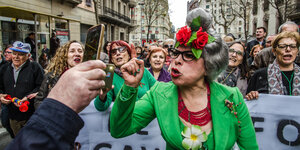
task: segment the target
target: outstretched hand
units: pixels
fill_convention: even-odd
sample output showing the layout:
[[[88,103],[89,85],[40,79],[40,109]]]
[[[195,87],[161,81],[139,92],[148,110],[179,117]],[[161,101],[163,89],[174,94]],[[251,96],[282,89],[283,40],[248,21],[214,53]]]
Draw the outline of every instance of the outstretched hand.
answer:
[[[248,93],[245,97],[247,100],[251,100],[258,99],[259,95],[259,92],[257,91],[252,91]]]
[[[78,113],[84,109],[85,107],[89,105],[90,101],[96,97],[99,93],[100,89],[105,86],[104,77],[105,79],[105,73],[103,70],[106,66],[102,61],[98,60],[92,60],[79,64],[65,72],[60,78],[57,83],[49,93],[48,97],[59,101],[72,109]]]
[[[134,87],[134,88],[138,87],[143,76],[144,70],[144,64],[143,60],[139,60],[139,59],[134,58],[132,59],[121,67],[121,71],[123,75],[124,81],[125,79],[125,84],[128,86]]]

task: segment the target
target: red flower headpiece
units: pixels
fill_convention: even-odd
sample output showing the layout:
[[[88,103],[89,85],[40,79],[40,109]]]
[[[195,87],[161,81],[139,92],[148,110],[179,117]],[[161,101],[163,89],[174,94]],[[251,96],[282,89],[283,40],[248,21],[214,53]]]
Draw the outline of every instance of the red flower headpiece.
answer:
[[[176,37],[177,41],[181,44],[179,45],[183,45],[187,46],[187,42],[188,42],[191,36],[192,32],[190,28],[186,26],[185,26],[181,28],[176,35]]]
[[[181,28],[176,35],[176,39],[177,41],[175,47],[177,48],[179,45],[190,46],[192,47],[192,51],[194,55],[197,59],[199,59],[202,53],[203,49],[205,45],[210,43],[214,41],[215,39],[214,37],[209,35],[208,33],[204,31],[203,33],[202,28],[201,26],[198,31],[193,33],[189,26],[185,26]]]

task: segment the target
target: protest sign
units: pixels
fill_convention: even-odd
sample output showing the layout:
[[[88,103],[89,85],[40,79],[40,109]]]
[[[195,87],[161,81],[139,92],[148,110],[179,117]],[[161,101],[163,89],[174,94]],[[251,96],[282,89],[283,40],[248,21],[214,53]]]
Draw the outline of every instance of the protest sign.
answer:
[[[166,146],[164,139],[162,138],[158,123],[156,119],[155,119],[146,127],[139,132],[130,136],[118,139],[113,138],[110,134],[109,129],[109,118],[113,103],[106,111],[101,112],[97,111],[94,106],[94,102],[93,100],[87,108],[86,108],[79,114],[85,123],[84,127],[81,130],[75,142],[79,142],[81,145],[81,149],[86,150],[164,150]]]
[[[284,150],[293,150],[300,149],[300,97],[298,96],[270,95],[272,94],[260,94],[258,100],[246,101],[249,111],[253,121],[256,133],[257,140],[260,150],[269,150],[273,149]]]

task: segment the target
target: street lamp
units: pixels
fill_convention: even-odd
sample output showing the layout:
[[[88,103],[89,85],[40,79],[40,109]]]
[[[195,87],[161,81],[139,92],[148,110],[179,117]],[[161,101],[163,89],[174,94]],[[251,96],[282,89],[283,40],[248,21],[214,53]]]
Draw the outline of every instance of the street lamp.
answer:
[[[144,6],[144,2],[139,2],[138,5],[140,5],[141,10],[140,8],[141,14],[140,12],[141,21],[140,19],[141,23],[141,46],[143,46],[142,43],[143,43],[142,38],[142,7]]]

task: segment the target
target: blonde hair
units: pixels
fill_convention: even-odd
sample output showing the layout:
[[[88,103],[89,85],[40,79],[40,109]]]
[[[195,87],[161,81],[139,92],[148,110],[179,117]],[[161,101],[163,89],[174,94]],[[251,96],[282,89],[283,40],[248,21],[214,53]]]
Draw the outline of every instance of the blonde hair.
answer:
[[[254,46],[253,46],[250,52],[250,56],[253,56],[254,51],[256,48],[260,48],[261,51],[264,47],[262,45],[258,44]]]
[[[58,75],[60,76],[68,67],[68,62],[67,64],[68,56],[68,52],[71,44],[74,43],[79,43],[84,51],[84,49],[83,45],[79,42],[75,40],[71,40],[73,41],[70,41],[65,44],[57,49],[55,56],[51,59],[50,64],[47,66],[46,71],[48,72],[52,72],[53,77],[54,76]]]
[[[230,36],[226,36],[222,39],[226,42],[233,42],[235,40]]]
[[[160,51],[163,52],[164,56],[164,60],[166,60],[167,53],[163,48],[159,47],[156,47],[152,49],[148,55],[150,61],[151,57],[151,56],[153,53],[160,52]]]
[[[286,31],[284,32],[283,32],[277,35],[277,37],[273,40],[272,44],[272,48],[275,50],[276,49],[278,45],[280,40],[284,38],[291,38],[295,40],[296,42],[297,47],[299,47],[300,45],[300,36],[298,32],[290,32]]]

